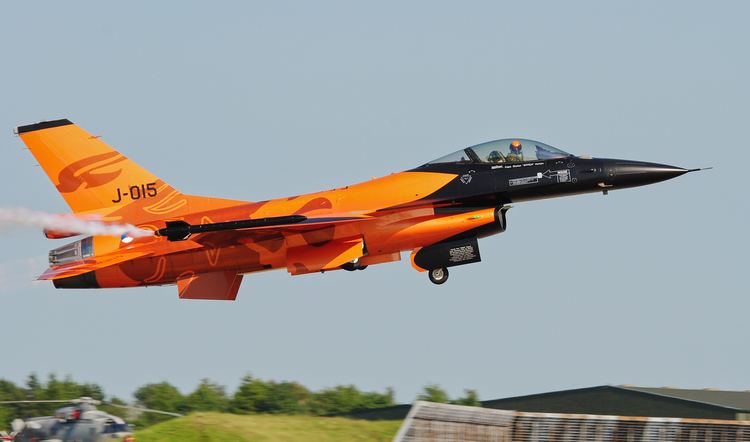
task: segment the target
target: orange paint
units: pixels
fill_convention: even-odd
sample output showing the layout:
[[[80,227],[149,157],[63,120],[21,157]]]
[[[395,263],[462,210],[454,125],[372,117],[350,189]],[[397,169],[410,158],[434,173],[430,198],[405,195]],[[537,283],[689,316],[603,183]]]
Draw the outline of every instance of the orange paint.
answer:
[[[76,125],[62,120],[28,127],[19,134],[73,212],[80,216],[131,224],[154,231],[164,228],[167,221],[184,221],[192,225],[299,215],[308,218],[305,223],[244,230],[230,230],[195,234],[184,241],[171,241],[163,237],[142,237],[125,244],[115,237],[94,237],[94,256],[90,259],[52,267],[40,279],[55,279],[92,274],[98,287],[126,287],[157,284],[177,284],[180,297],[192,299],[234,299],[243,274],[272,269],[283,268],[293,275],[338,269],[349,262],[371,265],[400,260],[400,252],[419,248],[493,222],[495,208],[445,215],[435,214],[435,208],[424,199],[454,181],[458,175],[438,172],[408,172],[398,173],[342,188],[261,202],[246,202],[183,194]]]

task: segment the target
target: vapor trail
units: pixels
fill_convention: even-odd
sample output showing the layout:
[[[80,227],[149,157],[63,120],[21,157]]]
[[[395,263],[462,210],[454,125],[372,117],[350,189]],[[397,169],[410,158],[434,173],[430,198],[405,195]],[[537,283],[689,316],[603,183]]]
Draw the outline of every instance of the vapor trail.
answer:
[[[24,289],[36,286],[40,284],[44,284],[44,281],[37,280],[37,278],[47,266],[47,256],[41,254],[40,256],[18,259],[8,261],[0,262],[0,293],[10,293],[20,289]]]
[[[127,235],[133,237],[152,236],[153,232],[141,229],[129,224],[116,224],[78,218],[74,215],[62,215],[45,213],[24,208],[0,208],[0,230],[10,227],[23,226],[35,227],[63,232],[69,232],[86,235],[117,236]]]

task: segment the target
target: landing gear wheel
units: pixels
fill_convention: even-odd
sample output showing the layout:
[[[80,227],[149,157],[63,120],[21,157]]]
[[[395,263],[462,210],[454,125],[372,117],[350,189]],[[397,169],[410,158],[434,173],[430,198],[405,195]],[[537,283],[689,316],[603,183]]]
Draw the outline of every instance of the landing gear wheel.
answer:
[[[349,271],[363,270],[367,268],[369,266],[365,265],[361,265],[358,263],[349,262],[339,266],[343,269]]]
[[[448,279],[449,273],[447,268],[439,268],[428,271],[428,275],[431,282],[438,285],[445,283]]]

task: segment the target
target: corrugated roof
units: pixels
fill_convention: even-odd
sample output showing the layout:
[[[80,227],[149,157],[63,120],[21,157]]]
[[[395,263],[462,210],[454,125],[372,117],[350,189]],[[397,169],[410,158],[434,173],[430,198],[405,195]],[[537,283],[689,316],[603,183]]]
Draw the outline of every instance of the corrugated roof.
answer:
[[[688,389],[640,387],[628,385],[626,386],[617,386],[617,388],[668,397],[683,400],[691,401],[744,411],[750,410],[750,392],[746,391],[726,391],[710,389]]]

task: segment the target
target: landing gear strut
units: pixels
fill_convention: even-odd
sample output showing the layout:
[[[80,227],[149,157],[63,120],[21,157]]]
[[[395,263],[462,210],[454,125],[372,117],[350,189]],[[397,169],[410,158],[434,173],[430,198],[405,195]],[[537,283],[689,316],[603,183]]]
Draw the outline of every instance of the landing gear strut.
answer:
[[[438,269],[433,269],[428,272],[428,275],[431,282],[438,285],[445,283],[448,279],[449,273],[447,268],[436,268]]]

